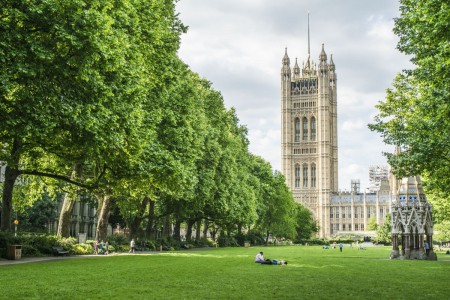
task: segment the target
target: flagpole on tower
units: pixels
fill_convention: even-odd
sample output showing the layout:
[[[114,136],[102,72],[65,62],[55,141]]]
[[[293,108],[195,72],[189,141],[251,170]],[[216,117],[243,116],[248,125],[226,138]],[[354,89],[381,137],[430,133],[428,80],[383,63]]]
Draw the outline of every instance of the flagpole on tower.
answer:
[[[310,13],[308,10],[308,58],[310,55],[310,28],[309,19]]]

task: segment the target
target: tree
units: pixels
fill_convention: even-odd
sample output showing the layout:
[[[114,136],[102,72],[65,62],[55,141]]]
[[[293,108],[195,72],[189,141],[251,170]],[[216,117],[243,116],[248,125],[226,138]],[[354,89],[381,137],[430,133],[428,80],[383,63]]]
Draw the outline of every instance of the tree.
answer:
[[[440,224],[436,224],[434,227],[434,229],[437,234],[436,234],[434,239],[441,242],[449,242],[450,240],[450,221],[445,221]]]
[[[313,217],[311,212],[309,210],[299,203],[296,203],[297,213],[296,236],[296,240],[299,242],[310,239],[313,234],[317,233],[318,227],[316,222]]]
[[[377,230],[378,226],[376,219],[376,217],[375,216],[371,216],[373,217],[369,218],[367,226],[367,230],[371,230],[373,231]]]
[[[17,177],[24,174],[51,177],[87,188],[94,188],[106,171],[114,170],[122,159],[132,159],[140,150],[141,143],[151,135],[147,130],[141,131],[144,112],[158,96],[162,86],[173,76],[169,70],[179,45],[179,35],[184,29],[174,12],[174,3],[169,1],[134,0],[113,2],[104,0],[82,1],[56,1],[32,2],[20,1],[5,1],[0,16],[0,56],[2,60],[0,67],[0,109],[2,116],[0,127],[0,160],[7,163],[3,188],[1,230],[9,229],[13,189]],[[73,164],[88,165],[83,174],[84,183],[69,179]]]
[[[395,20],[394,31],[400,38],[397,48],[402,52],[411,56],[411,61],[414,65],[413,70],[406,70],[397,75],[393,83],[393,88],[387,90],[386,99],[377,105],[379,112],[375,119],[375,123],[368,125],[370,129],[379,132],[386,143],[400,147],[402,151],[396,155],[386,153],[389,163],[398,177],[414,175],[422,175],[426,186],[429,190],[449,194],[450,190],[450,139],[448,138],[450,130],[450,105],[450,53],[449,49],[450,37],[450,7],[448,1],[438,0],[423,1],[415,0],[400,0],[400,8],[401,16]]]
[[[378,243],[390,244],[392,240],[392,234],[391,215],[387,214],[384,221],[382,225],[377,227],[377,238],[376,238]]]

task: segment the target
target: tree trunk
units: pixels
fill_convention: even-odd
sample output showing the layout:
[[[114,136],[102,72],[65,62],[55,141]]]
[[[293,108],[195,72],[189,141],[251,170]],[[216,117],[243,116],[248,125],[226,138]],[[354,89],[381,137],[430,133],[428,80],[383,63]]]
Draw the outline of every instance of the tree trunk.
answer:
[[[77,194],[75,193],[71,193],[65,192],[63,195],[63,202],[60,213],[58,225],[57,230],[57,236],[64,237],[66,238],[70,236],[70,232],[71,218],[73,210],[74,205],[77,198]]]
[[[162,235],[164,237],[169,237],[171,234],[171,230],[170,215],[166,215],[164,221],[164,225]]]
[[[147,224],[146,231],[146,235],[149,239],[153,239],[155,238],[154,223],[155,215],[154,217],[155,211],[155,201],[149,199],[148,221]]]
[[[130,227],[130,239],[136,237],[139,231],[142,221],[144,217],[144,213],[147,206],[148,201],[149,203],[149,199],[146,195],[140,205],[135,216],[131,222]]]
[[[196,221],[196,236],[195,240],[198,242],[200,241],[201,233],[201,219],[200,219]]]
[[[174,228],[173,236],[175,240],[180,241],[181,239],[180,235],[181,227],[181,222],[180,220],[176,220]]]
[[[0,229],[3,231],[7,231],[11,230],[11,219],[12,207],[13,191],[16,179],[20,174],[19,166],[21,153],[22,149],[22,144],[21,140],[14,139],[11,151],[11,158],[9,162],[6,166],[5,173],[5,178],[3,188],[2,208],[1,217],[1,222]]]
[[[73,192],[65,192],[63,198],[63,202],[60,213],[57,231],[57,236],[64,237],[66,238],[70,236],[70,231],[71,219],[73,208],[78,196],[78,193]],[[73,168],[70,179],[75,180],[80,177],[81,173],[81,164],[76,164]]]
[[[209,222],[205,219],[204,223],[203,234],[203,238],[206,239],[207,237],[208,230],[209,226]]]
[[[211,230],[210,231],[211,236],[214,241],[216,241],[216,237],[218,230],[214,225],[213,223],[213,226]]]
[[[192,240],[192,229],[195,222],[194,220],[188,220],[187,227],[186,237],[186,241],[190,243]]]
[[[106,240],[107,236],[107,231],[109,222],[110,212],[112,202],[110,196],[105,194],[98,194],[97,197],[98,200],[97,217],[96,240]]]

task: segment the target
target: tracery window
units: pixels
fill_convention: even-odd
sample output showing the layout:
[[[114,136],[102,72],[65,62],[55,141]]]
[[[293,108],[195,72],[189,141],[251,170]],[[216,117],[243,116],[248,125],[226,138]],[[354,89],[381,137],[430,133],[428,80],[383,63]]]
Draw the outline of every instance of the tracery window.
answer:
[[[316,121],[315,117],[311,117],[311,140],[314,141],[316,140]]]
[[[295,187],[298,188],[300,187],[300,167],[297,163],[295,166]]]
[[[303,166],[303,187],[308,187],[308,166],[309,165],[305,164]]]
[[[316,187],[316,165],[313,163],[311,166],[311,187]]]
[[[299,118],[295,118],[295,133],[294,142],[300,142],[300,133],[301,129],[300,120]]]
[[[308,140],[308,120],[305,116],[302,121],[303,125],[303,139],[304,141]]]

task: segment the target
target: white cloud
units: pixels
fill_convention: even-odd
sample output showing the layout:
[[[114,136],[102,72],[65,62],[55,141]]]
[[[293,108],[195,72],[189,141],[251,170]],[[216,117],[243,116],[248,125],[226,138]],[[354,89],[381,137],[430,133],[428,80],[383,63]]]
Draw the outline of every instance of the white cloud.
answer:
[[[409,66],[408,58],[396,50],[397,38],[392,32],[393,18],[399,15],[397,1],[388,0],[370,1],[350,0],[344,1],[310,0],[299,1],[291,0],[276,1],[268,0],[207,0],[181,0],[177,5],[181,20],[190,27],[188,33],[183,35],[180,56],[193,70],[214,83],[213,87],[222,92],[227,107],[235,107],[241,123],[247,126],[249,132],[250,150],[270,162],[275,169],[280,169],[280,77],[281,60],[286,46],[293,66],[296,56],[300,64],[307,59],[308,40],[307,36],[307,12],[311,11],[311,57],[317,62],[323,42],[329,59],[331,53],[337,69],[338,114],[339,180],[341,189],[349,189],[351,179],[360,179],[362,189],[368,186],[368,166],[376,164],[386,164],[381,152],[392,150],[383,144],[379,135],[369,130],[367,124],[373,122],[373,117],[376,113],[375,104],[384,99],[385,91],[389,87],[396,73]]]

